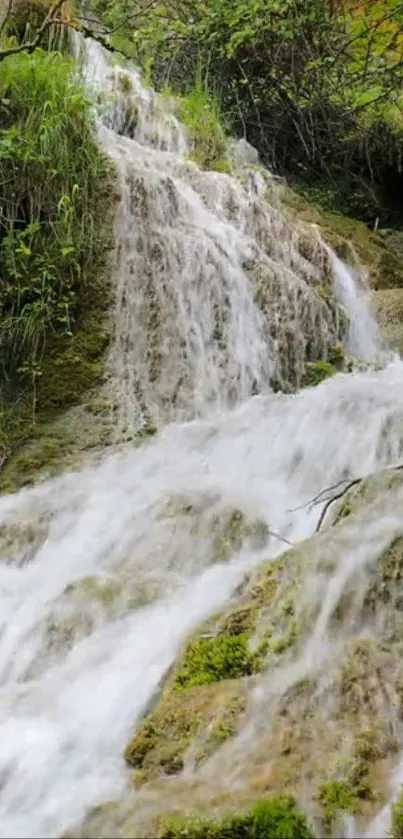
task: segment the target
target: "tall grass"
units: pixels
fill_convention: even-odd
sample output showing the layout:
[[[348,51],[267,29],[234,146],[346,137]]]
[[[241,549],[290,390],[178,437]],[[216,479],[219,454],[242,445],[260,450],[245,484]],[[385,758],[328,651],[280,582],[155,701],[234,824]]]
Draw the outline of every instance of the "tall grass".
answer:
[[[94,272],[102,250],[102,216],[105,211],[108,167],[95,142],[90,106],[81,85],[74,74],[74,64],[68,57],[39,50],[32,55],[20,54],[0,64],[0,359],[3,388],[23,375],[35,379],[41,372],[41,362],[49,341],[57,332],[72,333],[80,308],[80,300],[90,272]]]
[[[188,129],[191,145],[191,156],[196,163],[204,168],[225,172],[231,171],[228,160],[227,140],[224,119],[217,100],[207,89],[198,75],[193,87],[179,99],[179,116]]]

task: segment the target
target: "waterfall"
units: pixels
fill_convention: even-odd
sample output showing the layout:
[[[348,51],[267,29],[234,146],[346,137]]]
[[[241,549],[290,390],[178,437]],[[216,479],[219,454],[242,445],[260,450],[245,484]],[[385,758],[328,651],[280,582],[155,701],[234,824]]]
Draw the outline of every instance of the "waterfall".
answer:
[[[309,241],[257,192],[229,175],[203,171],[187,159],[188,137],[171,104],[143,85],[137,72],[109,66],[100,47],[90,41],[86,61],[87,83],[111,94],[99,128],[100,143],[116,165],[120,196],[116,219],[116,249],[113,269],[116,285],[115,333],[108,363],[106,398],[118,404],[117,435],[152,420],[161,432],[146,445],[105,452],[99,464],[0,499],[0,837],[55,837],[84,818],[89,808],[121,794],[127,782],[127,771],[121,756],[128,737],[189,633],[229,599],[246,572],[284,551],[284,540],[295,544],[313,534],[323,505],[305,506],[326,486],[400,462],[403,452],[403,363],[384,354],[382,369],[336,375],[317,386],[286,395],[272,391],[271,380],[282,377],[299,385],[305,362],[324,357],[353,323],[350,349],[367,361],[379,360],[380,345],[364,301],[357,305],[352,276],[313,232]],[[232,511],[240,511],[247,522],[263,524],[264,539],[247,541],[226,560],[217,553],[215,535]],[[342,556],[345,577],[362,561],[362,550],[376,544],[373,528],[356,528]],[[379,513],[380,535],[396,528],[396,511]],[[326,657],[326,618],[315,638],[317,657]],[[340,301],[330,306],[319,290],[330,281]],[[298,664],[301,672],[309,672],[308,657]],[[182,512],[190,505],[197,521]]]

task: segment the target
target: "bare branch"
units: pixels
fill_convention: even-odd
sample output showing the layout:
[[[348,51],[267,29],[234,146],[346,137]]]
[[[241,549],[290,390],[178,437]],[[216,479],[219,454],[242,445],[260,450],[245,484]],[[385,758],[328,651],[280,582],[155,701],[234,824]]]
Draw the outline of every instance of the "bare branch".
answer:
[[[23,52],[31,53],[40,46],[43,37],[48,28],[54,23],[56,22],[56,15],[66,1],[67,0],[56,0],[56,2],[52,4],[46,16],[37,31],[35,37],[32,41],[2,50],[0,50],[0,62],[11,55]]]
[[[338,493],[337,493],[329,499],[328,499],[323,508],[316,527],[316,532],[319,531],[323,522],[327,512],[331,504],[342,497],[354,486],[360,483],[364,479],[361,477],[355,479],[351,481]]]

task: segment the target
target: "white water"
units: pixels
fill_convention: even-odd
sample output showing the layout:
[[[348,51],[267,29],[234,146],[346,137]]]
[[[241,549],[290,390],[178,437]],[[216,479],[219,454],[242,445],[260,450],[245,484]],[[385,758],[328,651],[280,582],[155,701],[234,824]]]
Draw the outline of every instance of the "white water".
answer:
[[[381,338],[380,331],[376,322],[372,316],[368,304],[368,291],[365,287],[360,289],[357,279],[354,275],[353,269],[348,268],[329,248],[329,253],[333,264],[336,288],[338,296],[348,312],[350,319],[347,348],[351,355],[366,362],[385,363],[393,358],[397,358],[384,344]]]
[[[139,87],[140,111],[135,140],[115,134],[121,109],[101,131],[102,142],[117,164],[123,198],[117,216],[117,294],[116,335],[110,362],[112,392],[119,405],[119,424],[137,427],[147,411],[160,422],[175,418],[150,445],[106,455],[101,464],[0,500],[0,837],[53,837],[84,816],[88,807],[120,793],[127,777],[121,754],[132,728],[190,630],[229,598],[246,569],[284,549],[282,540],[269,535],[266,544],[246,542],[239,554],[222,563],[215,540],[216,530],[231,510],[239,510],[251,521],[265,521],[271,531],[294,543],[313,533],[321,509],[300,508],[327,485],[401,460],[403,449],[403,366],[398,360],[381,371],[339,376],[292,396],[274,395],[269,391],[269,377],[276,366],[285,372],[298,365],[307,339],[324,346],[332,340],[330,318],[312,292],[327,264],[322,254],[317,265],[304,260],[298,252],[296,235],[275,210],[251,203],[247,193],[228,176],[202,173],[184,159],[186,139],[183,129],[151,92]],[[153,380],[145,363],[147,347],[146,302],[142,276],[149,263],[166,330],[159,378]],[[273,307],[264,319],[255,301],[250,277],[241,265],[250,249],[271,279]],[[210,343],[212,311],[225,309],[229,336],[226,353]],[[100,51],[92,45],[87,70],[92,79],[106,85],[109,69]],[[116,588],[114,602],[91,596],[81,582],[85,577]],[[143,215],[130,205],[129,179],[142,176],[137,198],[147,205]],[[159,235],[165,269],[160,271],[151,240]],[[172,393],[182,376],[185,394],[171,408]],[[279,345],[293,331],[292,358]],[[146,410],[141,407],[135,383],[141,383]],[[353,564],[359,546],[352,540],[349,558]],[[174,187],[178,204],[173,213],[169,197]],[[195,519],[183,512],[183,505],[193,504]],[[235,222],[229,221],[228,199],[232,199]],[[364,304],[355,314],[369,322]],[[181,424],[180,417],[205,415]],[[264,395],[250,396],[256,386]],[[277,328],[270,334],[271,319]]]

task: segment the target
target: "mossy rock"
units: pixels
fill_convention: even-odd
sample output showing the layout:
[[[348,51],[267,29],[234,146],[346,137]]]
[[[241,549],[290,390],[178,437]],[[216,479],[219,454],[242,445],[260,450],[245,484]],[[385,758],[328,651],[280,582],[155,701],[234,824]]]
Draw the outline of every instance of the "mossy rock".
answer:
[[[374,313],[379,325],[384,338],[391,348],[403,356],[403,288],[394,288],[375,291],[372,296],[371,303]]]
[[[130,766],[141,771],[141,776],[134,774],[134,782],[148,780],[161,774],[170,775],[180,773],[184,767],[186,757],[193,745],[193,759],[197,762],[202,761],[234,733],[241,714],[245,707],[244,690],[243,685],[235,681],[226,681],[187,689],[186,694],[168,688],[163,694],[154,711],[141,724],[125,751],[125,759]]]
[[[403,286],[403,255],[388,243],[387,239],[378,233],[370,230],[364,223],[343,214],[326,210],[307,196],[305,197],[287,186],[283,190],[282,195],[285,212],[293,219],[317,226],[326,242],[330,244],[340,258],[345,261],[353,267],[357,267],[357,255],[360,264],[368,270],[370,286],[374,289],[384,289],[399,288]]]
[[[88,278],[88,283],[82,292],[80,321],[75,332],[70,336],[55,336],[49,346],[37,387],[34,421],[32,417],[32,406],[23,402],[20,424],[16,426],[16,432],[5,439],[5,449],[9,443],[11,452],[0,474],[0,492],[12,492],[35,481],[42,476],[46,477],[55,475],[64,468],[81,466],[84,462],[83,453],[88,449],[111,444],[112,418],[99,415],[94,419],[92,407],[103,384],[106,353],[111,338],[110,321],[111,288],[104,269],[97,278]]]
[[[182,817],[178,830],[192,830],[185,815],[203,822],[221,822],[250,808],[257,800],[289,792],[307,805],[321,836],[338,835],[345,814],[354,815],[360,832],[390,798],[390,780],[399,760],[401,721],[403,717],[403,608],[399,605],[403,534],[396,534],[396,497],[402,478],[401,470],[386,470],[357,484],[350,515],[355,519],[355,533],[365,531],[365,524],[390,509],[393,515],[390,538],[369,561],[354,564],[325,621],[329,643],[324,660],[308,659],[306,641],[320,628],[328,593],[345,570],[348,517],[277,558],[250,571],[228,605],[199,628],[178,659],[152,709],[140,725],[125,755],[134,771],[135,791],[109,814],[89,820],[79,835],[89,837],[113,835],[145,837],[163,832],[167,817]],[[260,663],[271,672],[238,677],[190,687],[174,683],[196,641],[219,638],[220,633],[227,639],[249,637],[248,650],[259,652]]]

